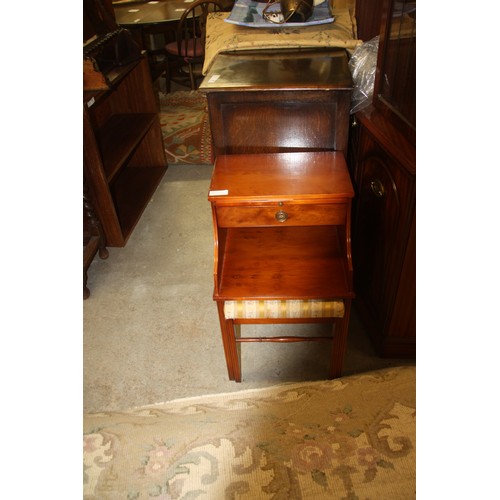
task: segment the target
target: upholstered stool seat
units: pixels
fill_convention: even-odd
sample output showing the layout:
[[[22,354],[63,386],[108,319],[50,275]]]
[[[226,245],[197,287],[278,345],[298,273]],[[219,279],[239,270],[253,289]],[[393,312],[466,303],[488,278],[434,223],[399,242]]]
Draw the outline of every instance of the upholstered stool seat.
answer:
[[[281,343],[302,342],[329,341],[333,343],[333,352],[330,371],[330,376],[334,378],[340,375],[343,356],[345,351],[348,322],[350,314],[351,299],[323,300],[319,299],[303,300],[227,300],[217,301],[218,309],[229,376],[231,380],[241,381],[240,355],[239,347],[240,343],[263,342],[277,342]],[[253,337],[241,335],[240,326],[252,324],[286,324],[289,323],[332,323],[332,334],[322,336],[316,335],[301,336],[297,335],[265,336]]]
[[[295,319],[302,318],[343,318],[345,310],[343,300],[248,300],[244,301],[225,301],[224,306],[224,315],[226,319],[250,319],[291,318]]]

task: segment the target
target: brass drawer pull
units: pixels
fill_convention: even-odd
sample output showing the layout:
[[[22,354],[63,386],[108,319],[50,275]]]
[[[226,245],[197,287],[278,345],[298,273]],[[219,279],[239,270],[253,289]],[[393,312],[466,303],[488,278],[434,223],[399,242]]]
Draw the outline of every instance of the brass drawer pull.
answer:
[[[288,218],[288,214],[284,211],[282,210],[278,210],[280,211],[276,212],[275,217],[277,221],[282,223],[286,221]]]
[[[383,197],[385,193],[385,191],[384,187],[382,183],[379,179],[375,179],[374,181],[371,181],[370,186],[372,191],[375,196],[379,197]]]

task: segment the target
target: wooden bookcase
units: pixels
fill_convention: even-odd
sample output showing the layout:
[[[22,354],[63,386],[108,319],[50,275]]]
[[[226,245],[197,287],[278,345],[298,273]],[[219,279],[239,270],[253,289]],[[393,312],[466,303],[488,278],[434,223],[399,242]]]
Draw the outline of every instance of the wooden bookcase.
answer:
[[[130,64],[113,70],[108,76],[111,88],[109,90],[83,92],[83,148],[84,170],[97,212],[105,234],[107,246],[118,247],[124,246],[167,169],[163,140],[158,114],[157,102],[154,95],[147,58],[143,56],[140,60]]]

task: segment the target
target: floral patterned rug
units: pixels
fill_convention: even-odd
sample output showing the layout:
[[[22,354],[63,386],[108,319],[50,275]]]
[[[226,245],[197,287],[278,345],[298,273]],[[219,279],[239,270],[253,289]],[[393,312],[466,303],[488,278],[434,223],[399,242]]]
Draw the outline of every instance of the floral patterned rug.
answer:
[[[213,164],[210,130],[206,95],[199,91],[177,91],[167,94],[160,94],[160,121],[167,159],[168,164]]]
[[[84,498],[88,500],[159,498],[164,499],[315,499],[416,499],[416,375],[415,367],[407,366],[376,371],[329,381],[282,384],[274,387],[184,399],[126,411],[84,415]]]

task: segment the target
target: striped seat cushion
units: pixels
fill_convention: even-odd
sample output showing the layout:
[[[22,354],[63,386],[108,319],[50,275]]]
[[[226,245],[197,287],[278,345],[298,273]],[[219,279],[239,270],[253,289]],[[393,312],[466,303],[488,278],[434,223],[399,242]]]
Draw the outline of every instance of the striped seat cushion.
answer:
[[[332,317],[339,318],[344,316],[344,300],[247,300],[245,301],[225,301],[224,306],[224,314],[226,319],[255,319],[278,318],[317,318]]]

